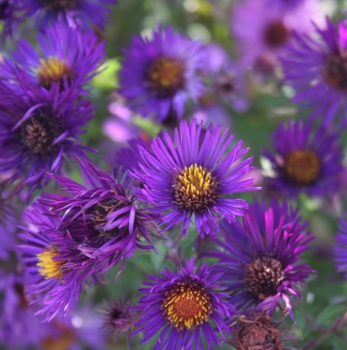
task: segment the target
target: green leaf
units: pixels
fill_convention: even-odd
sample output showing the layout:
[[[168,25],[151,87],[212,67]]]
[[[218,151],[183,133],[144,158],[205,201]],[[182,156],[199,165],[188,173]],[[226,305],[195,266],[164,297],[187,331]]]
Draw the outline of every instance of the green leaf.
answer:
[[[332,325],[336,318],[341,315],[346,311],[345,306],[341,303],[337,303],[339,304],[334,304],[327,306],[324,310],[320,312],[316,319],[316,326],[325,324],[328,325]]]

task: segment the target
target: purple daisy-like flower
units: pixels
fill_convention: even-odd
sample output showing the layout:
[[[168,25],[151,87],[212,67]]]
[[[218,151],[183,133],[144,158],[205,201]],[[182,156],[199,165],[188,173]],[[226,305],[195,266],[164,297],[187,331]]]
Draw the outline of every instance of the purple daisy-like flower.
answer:
[[[59,93],[59,85],[55,84],[49,91],[29,84],[26,73],[18,71],[17,81],[22,91],[19,95],[18,88],[12,88],[0,81],[0,107],[2,112],[0,116],[0,146],[1,150],[0,161],[0,172],[11,172],[11,176],[2,183],[12,182],[18,179],[25,185],[29,186],[28,197],[34,189],[42,187],[42,183],[47,184],[48,180],[46,172],[59,172],[66,158],[72,159],[72,155],[84,158],[86,150],[92,150],[80,144],[79,135],[85,132],[81,129],[93,116],[93,108],[87,100],[79,100],[80,95],[76,87]]]
[[[202,80],[197,71],[204,68],[205,64],[204,51],[200,42],[194,41],[174,32],[170,27],[164,29],[160,28],[152,34],[154,39],[150,40],[140,37],[134,37],[129,49],[124,50],[125,56],[120,74],[120,93],[127,99],[130,109],[144,116],[155,117],[160,122],[164,121],[171,112],[177,113],[178,119],[182,118],[186,101],[190,98],[196,102],[203,89]]]
[[[221,342],[218,333],[225,340],[224,332],[229,332],[229,328],[226,324],[225,317],[230,317],[234,312],[233,306],[229,304],[228,299],[220,290],[218,282],[220,275],[212,274],[207,263],[194,268],[194,257],[188,261],[184,261],[181,269],[174,273],[165,269],[161,276],[149,276],[149,281],[143,283],[149,287],[140,289],[142,296],[135,309],[142,311],[137,325],[138,329],[134,334],[144,332],[144,339],[141,344],[145,343],[156,334],[160,332],[154,350],[171,349],[200,350],[204,349],[202,342],[202,336],[209,350],[213,349],[214,344],[219,346]],[[212,322],[216,328],[212,327]]]
[[[284,195],[288,195],[294,197],[303,192],[311,196],[320,196],[326,193],[333,192],[337,190],[339,186],[339,181],[338,176],[343,169],[342,165],[342,149],[338,142],[339,138],[337,133],[321,126],[315,131],[311,123],[300,121],[289,121],[287,126],[281,124],[275,132],[273,136],[273,143],[276,151],[274,154],[269,151],[264,152],[264,156],[268,158],[272,164],[274,175],[267,178],[269,187]]]
[[[290,295],[301,297],[296,284],[305,282],[309,274],[315,272],[306,264],[296,264],[301,253],[308,249],[307,244],[313,240],[314,236],[302,232],[306,225],[302,225],[298,223],[297,211],[294,211],[285,204],[279,205],[274,199],[268,208],[265,202],[261,203],[255,202],[245,214],[242,224],[224,222],[222,226],[223,234],[223,239],[216,241],[223,250],[203,254],[208,257],[218,258],[219,260],[213,267],[214,272],[223,274],[221,283],[231,295],[235,307],[257,308],[265,312],[272,313],[282,298],[287,309],[291,313],[291,304]]]
[[[92,26],[96,26],[100,28],[103,28],[110,10],[107,6],[116,4],[116,0],[24,0],[26,11],[27,9],[28,16],[33,16],[36,20],[40,29],[43,29],[49,25],[57,21],[63,22],[74,28],[77,27],[91,29]]]
[[[339,231],[336,235],[335,238],[336,242],[336,246],[334,247],[335,253],[335,261],[338,271],[343,271],[343,272],[347,271],[347,223],[346,218],[344,219],[339,219]],[[345,217],[347,217],[347,213],[345,213]]]
[[[184,236],[194,215],[197,229],[201,235],[208,234],[214,234],[219,231],[217,219],[224,216],[228,221],[235,221],[237,216],[241,216],[248,207],[246,200],[225,197],[234,193],[258,190],[259,188],[251,187],[254,179],[244,179],[250,170],[251,158],[238,162],[249,149],[242,149],[242,141],[238,142],[224,157],[224,154],[233,141],[233,135],[228,135],[229,128],[223,132],[220,126],[210,127],[202,134],[202,122],[199,126],[194,119],[189,125],[183,120],[175,130],[173,139],[165,132],[151,142],[151,153],[146,149],[140,147],[142,159],[140,165],[141,171],[134,169],[134,175],[144,184],[144,188],[138,191],[138,198],[154,205],[153,211],[162,215],[162,221],[166,226],[165,230],[183,222],[182,232]]]
[[[150,238],[156,229],[156,223],[157,215],[148,212],[135,198],[130,190],[123,186],[124,180],[120,178],[116,179],[100,170],[96,169],[91,163],[80,162],[81,167],[90,184],[87,188],[65,177],[58,175],[52,177],[67,195],[49,194],[43,194],[39,201],[50,208],[50,212],[54,213],[59,218],[59,225],[57,229],[61,233],[61,237],[69,237],[68,245],[72,245],[81,253],[74,257],[70,257],[69,264],[70,268],[79,271],[81,266],[85,268],[82,274],[82,280],[95,273],[103,273],[123,259],[123,264],[119,273],[123,270],[126,259],[133,255],[136,249],[155,250]]]
[[[293,30],[308,32],[312,26],[313,15],[311,9],[302,6],[299,11],[291,12],[286,12],[277,6],[269,6],[268,1],[248,0],[238,4],[233,11],[232,17],[230,23],[232,32],[235,37],[239,50],[241,58],[241,64],[246,68],[253,67],[258,71],[265,74],[272,71],[278,64],[277,58],[291,40]]]
[[[312,36],[301,33],[296,33],[295,40],[287,49],[285,53],[281,59],[283,67],[284,77],[284,82],[293,88],[296,93],[291,101],[302,104],[302,106],[311,110],[310,115],[312,119],[322,117],[324,125],[327,125],[339,116],[343,117],[344,123],[347,109],[347,22],[340,22],[336,27],[327,17],[326,22],[326,27],[323,29],[316,27]]]
[[[37,41],[39,45],[41,54],[24,39],[21,39],[17,44],[17,48],[12,53],[13,59],[5,58],[0,66],[0,73],[4,81],[8,81],[12,85],[16,80],[16,70],[14,67],[17,65],[27,72],[32,83],[50,90],[53,83],[59,83],[61,92],[71,86],[75,86],[79,88],[81,93],[85,91],[82,88],[92,77],[96,75],[95,71],[99,68],[104,58],[105,52],[105,46],[104,42],[98,43],[97,37],[92,33],[75,30],[62,23],[58,23],[53,26],[48,28],[45,32],[37,34]]]
[[[35,313],[45,315],[45,321],[51,321],[62,309],[66,315],[70,308],[74,306],[78,300],[82,289],[82,285],[78,278],[83,272],[83,265],[80,265],[80,271],[75,270],[70,267],[70,258],[74,253],[70,248],[68,244],[64,246],[57,243],[63,241],[56,229],[58,223],[57,218],[51,215],[47,215],[48,209],[35,202],[31,207],[27,208],[24,214],[23,218],[27,225],[21,227],[22,231],[19,235],[22,242],[18,247],[20,254],[20,260],[23,266],[24,279],[27,293],[30,303],[39,305],[39,310]]]

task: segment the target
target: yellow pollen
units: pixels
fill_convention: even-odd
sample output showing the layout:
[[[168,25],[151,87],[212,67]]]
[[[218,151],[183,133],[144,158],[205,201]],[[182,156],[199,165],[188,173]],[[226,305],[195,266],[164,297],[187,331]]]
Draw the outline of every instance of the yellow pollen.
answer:
[[[211,172],[210,172],[201,166],[194,164],[188,167],[185,167],[181,172],[176,175],[173,186],[174,192],[175,202],[186,210],[196,212],[203,211],[208,207],[214,203],[218,195],[218,182]]]
[[[57,247],[52,246],[47,248],[41,253],[37,254],[38,263],[37,264],[40,268],[39,273],[47,279],[52,278],[61,279],[63,275],[62,267],[67,261],[59,260],[55,260],[54,257],[59,257],[59,252]]]
[[[320,163],[319,159],[315,153],[311,151],[305,150],[298,150],[293,152],[286,158],[284,166],[285,171],[290,180],[303,185],[308,185],[314,182],[318,177],[320,170]]]
[[[165,293],[165,298],[162,305],[162,308],[168,320],[176,329],[180,331],[184,329],[193,329],[199,325],[207,322],[212,311],[212,307],[209,293],[205,289],[199,282],[189,280],[182,282],[178,282]]]
[[[67,65],[64,60],[54,56],[50,56],[47,61],[45,58],[40,60],[41,65],[37,68],[38,72],[39,81],[40,85],[49,88],[53,82],[59,82],[64,89],[64,77],[69,81],[73,78],[73,74],[71,70]]]
[[[184,67],[181,61],[166,57],[162,57],[154,61],[149,70],[149,76],[150,84],[154,91],[159,95],[163,96],[167,96],[174,95],[179,89],[183,88],[184,84]]]

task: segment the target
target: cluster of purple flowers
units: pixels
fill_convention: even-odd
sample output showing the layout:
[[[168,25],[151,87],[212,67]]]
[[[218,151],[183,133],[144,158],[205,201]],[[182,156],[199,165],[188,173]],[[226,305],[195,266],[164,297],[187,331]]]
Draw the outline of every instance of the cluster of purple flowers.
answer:
[[[150,38],[135,36],[123,54],[118,88],[109,110],[123,122],[107,119],[103,132],[115,141],[121,139],[110,129],[121,125],[128,131],[112,158],[113,164],[105,171],[87,156],[95,149],[82,145],[81,136],[94,116],[89,83],[100,72],[105,61],[105,44],[93,31],[103,29],[113,0],[9,0],[0,2],[0,18],[3,22],[3,39],[14,37],[24,16],[31,16],[37,23],[36,47],[22,37],[10,53],[2,56],[0,67],[0,260],[0,306],[0,344],[26,349],[33,346],[43,349],[79,349],[82,342],[94,349],[105,349],[106,338],[112,334],[116,343],[124,332],[130,345],[132,335],[143,334],[140,344],[151,343],[154,350],[212,350],[227,342],[237,349],[282,349],[282,331],[271,317],[277,313],[294,318],[295,305],[303,296],[302,288],[315,269],[300,260],[314,238],[299,215],[301,198],[322,198],[341,190],[343,149],[339,142],[340,133],[332,123],[338,119],[345,126],[347,79],[347,26],[344,21],[335,26],[328,18],[323,29],[315,14],[317,2],[313,0],[247,0],[234,6],[230,27],[237,44],[239,59],[231,59],[226,50],[213,43],[207,45],[176,32],[170,27],[157,26]],[[273,152],[269,147],[261,153],[264,166],[264,191],[260,191],[260,169],[252,166],[253,156],[244,158],[250,150],[236,132],[231,134],[229,113],[242,114],[251,104],[246,75],[251,71],[257,83],[275,79],[282,68],[284,89],[309,111],[309,119],[289,119],[274,131],[272,140]],[[156,256],[166,261],[154,265],[156,275],[150,274],[136,296],[105,301],[99,318],[87,316],[95,310],[90,301],[80,305],[81,294],[108,283],[107,272],[114,272],[116,284],[132,260]],[[336,264],[341,271],[347,269],[347,221],[340,219],[340,231],[336,237]],[[137,118],[151,126],[160,124],[160,131],[151,134],[132,122]],[[187,252],[184,245],[187,236],[194,240],[194,247]],[[262,197],[249,202],[253,192]],[[162,268],[173,262],[176,269]],[[249,332],[257,334],[255,344]],[[24,342],[19,336],[24,333],[28,334]],[[264,342],[278,347],[264,347]]]

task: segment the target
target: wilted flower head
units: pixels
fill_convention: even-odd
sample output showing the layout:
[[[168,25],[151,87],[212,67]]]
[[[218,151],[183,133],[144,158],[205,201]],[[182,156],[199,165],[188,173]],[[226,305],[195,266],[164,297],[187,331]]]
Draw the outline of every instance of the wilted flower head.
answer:
[[[85,269],[82,275],[84,279],[95,273],[103,273],[111,267],[123,260],[122,272],[125,260],[132,256],[136,249],[150,250],[155,248],[151,241],[151,237],[156,229],[155,221],[157,216],[148,212],[134,197],[132,193],[124,184],[124,177],[116,179],[93,166],[91,163],[79,161],[81,168],[90,184],[86,187],[62,176],[51,176],[61,187],[67,195],[49,194],[42,194],[40,202],[49,207],[51,212],[55,214],[59,222],[57,229],[63,237],[69,237],[69,245],[72,245],[81,253],[74,257],[70,257],[69,264],[70,268],[79,271],[82,265]]]
[[[28,16],[33,16],[38,23],[39,28],[43,29],[49,25],[57,21],[66,23],[73,28],[77,27],[91,29],[94,25],[102,29],[107,21],[107,17],[110,11],[109,7],[107,6],[116,4],[117,0],[25,0],[25,6]]]
[[[204,68],[204,52],[201,44],[176,33],[170,27],[165,29],[160,28],[153,33],[153,39],[149,40],[141,37],[134,37],[129,49],[124,50],[125,57],[120,74],[120,92],[127,100],[132,110],[144,116],[154,117],[160,122],[164,121],[172,112],[177,113],[178,118],[181,119],[184,111],[185,104],[190,97],[195,102],[202,92],[202,80],[198,74],[198,70]]]
[[[34,189],[41,187],[48,182],[47,171],[56,173],[60,172],[65,159],[75,155],[86,158],[85,150],[89,149],[80,145],[79,135],[85,132],[81,129],[93,116],[93,108],[87,100],[81,100],[77,101],[80,95],[77,89],[73,88],[59,93],[59,86],[55,85],[49,90],[44,89],[34,86],[28,82],[27,75],[22,71],[18,71],[17,82],[20,87],[20,93],[17,87],[12,87],[0,81],[0,107],[2,112],[0,116],[0,146],[1,150],[0,161],[0,172],[10,171],[11,175],[4,183],[12,182],[18,179],[29,188],[28,197]]]
[[[245,214],[242,225],[237,223],[228,224],[226,221],[222,226],[224,239],[217,241],[222,250],[203,254],[206,256],[220,259],[213,267],[214,273],[222,273],[221,282],[227,289],[235,306],[250,308],[257,306],[258,309],[271,314],[282,298],[285,304],[285,311],[291,312],[291,307],[290,295],[301,297],[296,284],[304,283],[310,273],[315,272],[306,264],[296,264],[302,252],[308,249],[307,244],[315,237],[301,231],[306,226],[298,224],[297,212],[293,211],[285,204],[281,206],[273,200],[269,208],[265,203],[260,204],[255,202]]]
[[[194,267],[194,257],[189,261],[184,261],[182,268],[175,272],[165,270],[160,277],[149,276],[149,281],[144,284],[150,287],[139,290],[143,295],[135,309],[142,311],[137,325],[138,329],[134,334],[144,332],[144,339],[141,344],[145,343],[156,334],[160,333],[157,341],[154,350],[174,349],[203,350],[202,340],[206,342],[209,350],[215,345],[219,346],[221,342],[218,333],[225,339],[224,333],[230,331],[225,322],[225,317],[230,317],[234,312],[233,307],[228,303],[225,295],[221,292],[217,281],[220,276],[211,273],[207,263],[199,266],[198,268]],[[216,328],[212,328],[211,320]]]
[[[228,198],[224,196],[240,192],[258,190],[259,188],[251,187],[254,179],[244,179],[250,170],[251,158],[237,163],[249,149],[242,149],[242,141],[238,142],[225,157],[224,155],[233,140],[233,135],[228,135],[229,128],[223,132],[220,126],[210,127],[202,134],[202,122],[199,126],[194,119],[189,125],[184,120],[180,124],[179,129],[175,129],[173,140],[168,133],[164,133],[151,141],[151,152],[143,148],[138,149],[142,157],[140,164],[141,170],[134,169],[134,175],[144,184],[144,188],[138,191],[139,199],[155,204],[153,211],[162,215],[162,221],[166,225],[166,229],[183,222],[182,232],[184,236],[194,215],[197,229],[201,235],[208,234],[214,234],[218,231],[217,218],[224,217],[229,221],[234,221],[237,216],[242,215],[248,206],[246,200]]]
[[[280,125],[273,135],[273,142],[275,150],[274,154],[269,151],[263,153],[271,162],[274,173],[273,177],[268,177],[267,180],[270,188],[285,196],[296,197],[301,193],[305,193],[312,196],[319,196],[336,191],[339,185],[338,176],[343,169],[342,164],[342,149],[339,143],[339,134],[321,125],[316,131],[311,123],[300,121],[289,121],[287,126],[283,124]]]
[[[321,29],[316,26],[315,31],[312,36],[302,33],[295,33],[295,41],[289,46],[281,59],[284,73],[284,82],[293,88],[296,93],[291,101],[301,104],[311,110],[310,115],[312,119],[322,118],[324,124],[329,125],[337,116],[342,116],[342,122],[346,124],[347,101],[347,22],[340,22],[336,27],[327,17],[325,29]]]
[[[17,44],[17,48],[12,53],[12,58],[5,58],[0,66],[0,73],[4,81],[13,84],[16,80],[16,71],[15,66],[17,65],[27,72],[31,83],[49,89],[55,83],[59,85],[61,91],[66,89],[71,86],[79,88],[80,92],[84,93],[83,86],[96,74],[95,71],[100,67],[105,54],[105,46],[104,42],[98,44],[97,37],[92,33],[75,30],[62,23],[58,23],[50,27],[43,33],[37,34],[37,42],[41,50],[37,51],[29,42],[22,38]]]
[[[282,325],[283,321],[277,322],[273,321],[268,315],[261,313],[254,312],[238,317],[232,331],[232,338],[227,342],[235,347],[236,350],[283,350],[290,349],[283,346],[287,339]]]

